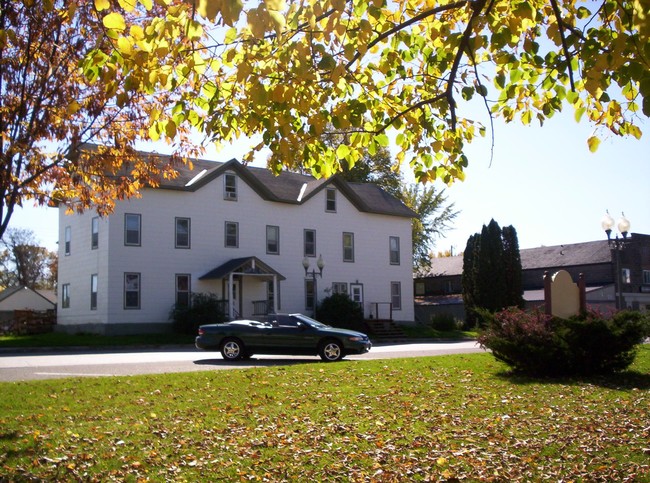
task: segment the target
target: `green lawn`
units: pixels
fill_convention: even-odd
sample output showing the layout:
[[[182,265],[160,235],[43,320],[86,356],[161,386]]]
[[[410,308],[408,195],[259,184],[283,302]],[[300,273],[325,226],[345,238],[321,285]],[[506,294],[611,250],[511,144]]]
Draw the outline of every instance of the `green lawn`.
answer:
[[[650,346],[642,346],[632,369],[616,376],[583,380],[536,380],[511,376],[489,353],[382,361],[346,361],[330,364],[316,362],[281,367],[130,377],[66,379],[0,384],[0,480],[133,481],[432,481],[465,479],[491,481],[650,481]]]

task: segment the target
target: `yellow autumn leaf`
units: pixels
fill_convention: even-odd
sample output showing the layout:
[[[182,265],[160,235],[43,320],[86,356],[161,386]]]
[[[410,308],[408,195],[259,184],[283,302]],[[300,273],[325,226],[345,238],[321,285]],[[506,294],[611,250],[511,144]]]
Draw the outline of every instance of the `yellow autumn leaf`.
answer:
[[[136,0],[118,0],[118,3],[122,9],[123,8],[126,12],[132,12],[135,8],[136,4]]]
[[[117,43],[117,47],[121,54],[125,56],[130,56],[132,53],[132,46],[130,41],[125,37],[119,37]]]
[[[210,20],[214,20],[216,16],[222,9],[222,0],[200,0],[197,9],[197,11],[201,16]]]
[[[110,8],[110,1],[108,0],[96,0],[94,1],[95,9],[98,11],[102,11]]]
[[[595,136],[591,136],[588,140],[588,145],[590,152],[595,153],[598,149],[600,142],[601,142],[599,138]]]
[[[103,18],[103,24],[106,28],[120,31],[125,30],[126,26],[125,20],[122,15],[116,12],[114,12],[109,14]]]

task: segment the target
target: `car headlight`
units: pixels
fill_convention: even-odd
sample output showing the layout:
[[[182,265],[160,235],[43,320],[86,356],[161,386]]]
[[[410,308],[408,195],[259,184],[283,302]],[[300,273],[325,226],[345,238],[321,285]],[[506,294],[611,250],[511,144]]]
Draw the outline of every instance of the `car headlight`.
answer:
[[[365,338],[360,336],[351,336],[353,337],[349,337],[350,342],[351,341],[360,342],[365,340]]]

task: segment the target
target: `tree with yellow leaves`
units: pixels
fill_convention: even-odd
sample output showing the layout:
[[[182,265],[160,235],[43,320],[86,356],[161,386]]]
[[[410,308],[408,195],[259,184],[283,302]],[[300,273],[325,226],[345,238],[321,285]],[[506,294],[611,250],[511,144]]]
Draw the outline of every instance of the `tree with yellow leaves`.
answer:
[[[100,213],[110,212],[115,200],[136,194],[139,187],[145,184],[155,184],[162,176],[174,176],[174,158],[137,157],[133,148],[138,139],[148,139],[147,132],[157,107],[171,105],[179,91],[168,89],[148,90],[139,81],[135,72],[123,68],[124,49],[123,40],[110,38],[109,20],[98,14],[92,2],[34,0],[28,1],[0,0],[0,197],[0,237],[5,233],[15,207],[31,201],[42,205],[64,200],[73,208],[83,209],[92,206]],[[145,28],[153,29],[169,12],[168,8],[156,7],[146,3],[139,8],[118,16],[130,24],[130,38],[138,38]],[[147,57],[135,59],[140,72],[151,71],[162,72],[176,61],[163,55]],[[181,143],[188,128],[180,128],[171,133]],[[186,36],[180,36],[176,44],[186,42]],[[144,41],[140,43],[144,52],[148,47]],[[99,145],[90,150],[88,143]],[[169,38],[166,31],[160,37]]]

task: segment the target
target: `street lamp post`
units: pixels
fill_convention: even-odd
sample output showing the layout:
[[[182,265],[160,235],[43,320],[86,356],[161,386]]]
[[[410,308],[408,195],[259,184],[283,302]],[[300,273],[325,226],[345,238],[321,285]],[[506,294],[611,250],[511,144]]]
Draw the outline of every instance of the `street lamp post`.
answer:
[[[322,277],[323,270],[325,265],[322,255],[319,255],[316,264],[318,271],[315,269],[309,270],[310,263],[308,258],[306,257],[303,259],[302,264],[305,271],[305,276],[310,277],[313,282],[314,299],[313,300],[313,314],[314,316],[317,304],[317,277]]]
[[[614,220],[607,210],[601,222],[601,226],[607,235],[609,247],[615,251],[615,269],[616,273],[615,278],[615,297],[616,309],[623,309],[622,278],[620,263],[620,253],[625,247],[628,240],[628,236],[631,225],[623,213],[616,224],[618,232],[614,238],[612,238],[612,230],[615,224]],[[619,232],[623,238],[619,238]]]

